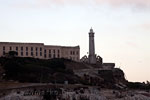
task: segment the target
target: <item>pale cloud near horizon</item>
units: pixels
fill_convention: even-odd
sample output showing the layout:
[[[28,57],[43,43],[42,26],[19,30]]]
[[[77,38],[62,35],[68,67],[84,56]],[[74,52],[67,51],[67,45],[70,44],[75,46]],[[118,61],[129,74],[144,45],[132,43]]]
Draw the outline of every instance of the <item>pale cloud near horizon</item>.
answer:
[[[130,6],[134,6],[142,8],[149,7],[150,5],[150,0],[39,0],[39,1],[44,3],[44,2],[48,3],[49,1],[52,2],[57,3],[55,4],[60,4],[73,3],[84,4],[88,2],[91,3],[95,3],[96,5],[107,4],[111,5],[112,6],[120,6],[125,5]]]
[[[32,2],[29,0],[25,0],[27,1],[21,0],[24,1],[16,4],[15,5],[15,6],[22,7],[52,7],[50,6],[54,4],[57,5],[62,6],[70,4],[77,5],[82,5],[80,6],[87,5],[92,5],[94,4],[96,6],[100,6],[104,4],[108,5],[112,7],[122,7],[120,6],[135,7],[141,9],[146,8],[150,8],[150,0],[33,0]]]

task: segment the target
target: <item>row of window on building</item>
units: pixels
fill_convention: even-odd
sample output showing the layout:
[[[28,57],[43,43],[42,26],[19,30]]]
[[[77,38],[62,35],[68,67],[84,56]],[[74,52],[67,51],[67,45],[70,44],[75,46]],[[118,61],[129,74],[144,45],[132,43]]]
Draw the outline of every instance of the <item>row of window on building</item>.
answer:
[[[77,52],[73,51],[70,51],[70,55],[77,55],[79,54],[78,50]],[[35,47],[35,51],[38,51],[38,48],[39,47]],[[24,47],[21,47],[21,51],[25,50],[24,49]],[[29,47],[25,47],[26,49],[27,52],[29,49]],[[9,50],[12,51],[12,47],[9,47]],[[47,50],[45,48],[44,53],[47,53]],[[54,48],[53,53],[56,53],[56,50]],[[5,46],[3,46],[3,51],[5,51]],[[40,50],[41,53],[42,51],[42,47],[39,48]],[[57,50],[58,55],[60,52],[60,50]],[[16,47],[16,51],[18,51],[18,49],[20,48]],[[33,51],[33,47],[31,47],[31,51]],[[49,54],[50,53],[53,51],[49,50]],[[75,53],[76,53],[77,54],[75,54]]]
[[[20,56],[32,56],[33,57],[41,55],[39,56],[42,56],[42,52],[41,51],[39,55],[38,54],[38,52],[35,53],[35,56],[33,52],[28,53],[30,52],[25,52],[25,55],[24,52],[20,52],[20,54]],[[60,54],[56,54],[58,55],[54,54],[47,54],[49,55],[45,54],[44,53],[44,57],[47,58],[60,58]],[[3,55],[7,54],[5,53],[7,52],[3,51]],[[18,52],[16,50],[17,54],[18,56],[19,54],[18,55],[19,52]]]
[[[58,55],[60,52],[60,50],[56,50],[54,48],[53,53],[57,53],[55,52],[57,51]],[[38,51],[38,47],[35,47],[35,51]],[[26,51],[30,50],[29,49],[29,47],[26,47]],[[23,51],[24,49],[22,46],[20,50]],[[44,53],[47,53],[47,50],[45,48]],[[5,46],[3,46],[3,51],[5,51]],[[52,54],[52,50],[48,50],[50,54],[51,52]],[[12,51],[12,47],[11,46],[9,50]],[[42,47],[40,47],[40,51],[42,52]],[[16,51],[18,51],[18,47],[16,47]],[[31,51],[33,51],[33,47],[31,47]]]
[[[15,51],[16,51],[18,55],[23,56],[33,56],[31,57],[39,56],[43,56],[42,53],[42,47],[37,48],[39,47],[35,47],[35,54],[33,51],[34,48],[32,47],[30,47],[30,53],[29,51],[29,47],[20,47],[20,51],[22,52],[17,51],[19,50],[19,47],[15,47]],[[59,49],[57,50],[53,49],[52,51],[51,49],[47,50],[45,48],[44,53],[44,58],[60,58],[60,50]],[[78,55],[80,53],[78,51],[74,52],[76,51],[70,51],[70,55],[76,55],[74,54]],[[6,53],[6,48],[7,47],[3,46],[3,55],[7,54]],[[9,47],[9,51],[13,51],[12,47]],[[23,52],[24,48],[26,50],[27,51]],[[38,48],[40,51],[41,52],[38,52]],[[57,55],[56,53],[57,51]],[[72,59],[71,57],[70,59]],[[21,54],[18,54],[19,53]]]
[[[34,55],[33,51],[33,47],[30,48],[31,50],[30,55],[28,51],[29,50],[29,47],[25,47],[26,49],[25,55],[23,51],[24,49],[24,47],[20,47],[21,52],[20,53],[21,56],[29,56],[29,55],[33,56],[42,56],[42,47],[39,48],[40,52],[39,55],[38,54],[38,47],[35,47],[35,52],[36,50],[35,54],[36,55]],[[50,50],[44,50],[44,57],[47,58],[56,58],[56,57],[60,58],[60,53],[59,55],[60,51],[61,50],[58,50],[53,49],[53,54],[51,54],[52,52],[52,50],[48,49]],[[3,54],[4,56],[6,54],[5,49],[6,51],[6,47],[4,46],[3,46]],[[18,54],[18,49],[20,48],[16,47],[15,46],[15,50]],[[9,51],[13,51],[11,46],[10,48],[9,46]],[[49,55],[47,57],[47,51],[49,51]],[[57,57],[56,54],[54,53],[56,53],[57,50]]]
[[[70,55],[77,55],[80,53],[78,51],[74,52],[76,51],[70,51]],[[77,54],[75,54],[75,53],[76,53]]]
[[[21,52],[22,51],[24,50],[24,47],[20,47]],[[29,47],[25,47],[26,51],[30,50],[29,49]],[[18,51],[19,49],[19,47],[15,47],[16,51]],[[4,52],[6,48],[4,45],[3,48]],[[9,47],[9,50],[12,51],[12,47]],[[35,50],[38,51],[38,47],[36,47]],[[33,47],[31,47],[31,51],[33,51]],[[40,47],[40,51],[42,51],[42,47]]]
[[[51,49],[47,50],[45,48],[44,53],[46,54],[48,50],[50,54],[51,52],[52,54],[52,50]],[[57,50],[57,52],[59,55],[60,51],[61,50],[58,50],[53,49],[53,53],[55,54]]]
[[[54,49],[53,52],[55,55],[56,51],[57,51],[58,55],[60,52],[60,50],[56,50]],[[52,54],[52,50],[51,49],[48,50],[50,54],[51,52]],[[29,47],[26,47],[26,51],[30,50],[29,49]],[[5,46],[3,46],[3,51],[5,51]],[[42,52],[42,48],[40,46],[40,52]],[[47,53],[47,51],[45,48],[44,53]],[[12,51],[12,47],[11,46],[9,50]],[[21,47],[21,51],[23,51],[23,49],[25,48]],[[38,51],[38,47],[36,47],[35,50]],[[16,47],[16,51],[18,51],[18,47]],[[31,47],[31,51],[33,51],[33,47]]]

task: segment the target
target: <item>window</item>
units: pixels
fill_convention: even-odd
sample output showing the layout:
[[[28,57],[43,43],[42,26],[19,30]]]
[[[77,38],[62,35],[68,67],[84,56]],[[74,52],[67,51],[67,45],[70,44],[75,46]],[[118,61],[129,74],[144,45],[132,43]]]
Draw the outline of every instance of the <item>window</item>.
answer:
[[[40,51],[42,51],[42,48],[40,46]]]
[[[16,47],[16,51],[18,51],[18,47]]]
[[[47,57],[45,53],[44,57],[46,58]]]
[[[23,47],[21,47],[21,51],[23,51]]]
[[[26,52],[26,56],[28,56],[28,52]]]
[[[58,49],[58,54],[60,52]]]
[[[33,52],[31,52],[31,56],[33,56]]]
[[[33,51],[33,47],[31,47],[31,51]]]
[[[44,53],[46,53],[46,50],[44,50]]]
[[[38,51],[38,48],[36,46],[36,51]]]
[[[75,52],[73,50],[73,55],[75,55]]]
[[[23,52],[21,52],[21,56],[23,56]]]
[[[3,50],[5,51],[5,46],[3,46]]]
[[[51,58],[51,54],[49,54],[49,58]]]
[[[55,53],[55,50],[53,50],[53,53]]]
[[[36,51],[36,56],[38,56],[38,53]]]
[[[12,49],[12,47],[10,47],[10,52]]]
[[[72,51],[70,51],[70,55],[72,55]]]
[[[40,52],[40,56],[42,56],[42,52]]]
[[[53,58],[55,58],[55,54],[53,54]]]
[[[58,53],[58,58],[60,58],[60,55]]]
[[[26,51],[28,51],[28,47],[26,47]]]
[[[49,53],[51,53],[51,50],[49,50]]]

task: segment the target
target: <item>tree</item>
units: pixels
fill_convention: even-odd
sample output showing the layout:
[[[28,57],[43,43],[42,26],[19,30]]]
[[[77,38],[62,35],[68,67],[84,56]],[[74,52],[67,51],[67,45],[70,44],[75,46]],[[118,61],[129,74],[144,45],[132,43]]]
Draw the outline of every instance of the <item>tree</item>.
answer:
[[[8,56],[11,57],[15,57],[19,54],[15,51],[9,51]]]

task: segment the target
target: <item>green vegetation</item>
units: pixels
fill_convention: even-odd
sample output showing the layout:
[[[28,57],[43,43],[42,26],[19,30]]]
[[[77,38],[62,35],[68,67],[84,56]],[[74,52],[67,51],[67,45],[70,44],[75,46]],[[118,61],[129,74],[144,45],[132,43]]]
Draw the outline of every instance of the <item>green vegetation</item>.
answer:
[[[5,80],[12,80],[22,82],[32,82],[36,83],[43,82],[50,82],[54,83],[55,82],[60,83],[64,83],[64,81],[68,81],[70,83],[78,83],[78,77],[74,75],[73,71],[69,69],[67,69],[64,63],[65,59],[56,59],[46,60],[31,58],[13,57],[1,57],[0,59],[0,63],[5,71]]]
[[[19,54],[15,51],[9,51],[8,56],[10,57],[14,57],[18,55]]]

